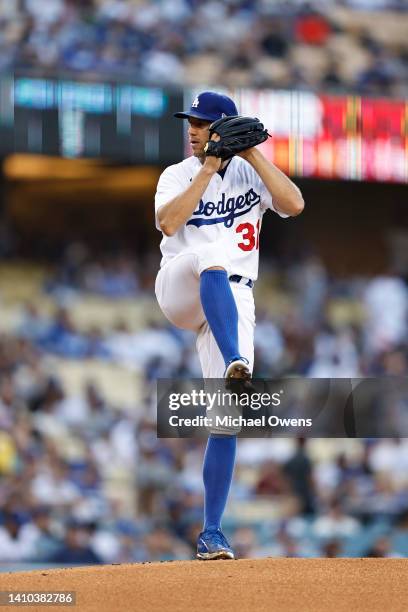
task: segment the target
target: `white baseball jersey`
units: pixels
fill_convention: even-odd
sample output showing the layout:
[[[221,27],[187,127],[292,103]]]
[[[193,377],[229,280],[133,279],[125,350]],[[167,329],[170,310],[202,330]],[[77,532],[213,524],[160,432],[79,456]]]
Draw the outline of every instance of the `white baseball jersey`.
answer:
[[[230,274],[237,274],[253,280],[257,280],[259,257],[259,235],[263,213],[269,208],[285,218],[289,216],[274,209],[271,196],[259,176],[248,162],[238,157],[233,157],[227,167],[223,178],[217,173],[212,177],[202,198],[189,220],[174,235],[169,237],[164,235],[161,244],[162,259],[161,266],[174,257],[190,248],[203,244],[215,243],[219,249],[225,249],[230,262]],[[192,156],[179,163],[168,167],[160,176],[155,199],[156,227],[160,229],[157,217],[159,208],[187,189],[191,182],[202,166],[198,158]]]

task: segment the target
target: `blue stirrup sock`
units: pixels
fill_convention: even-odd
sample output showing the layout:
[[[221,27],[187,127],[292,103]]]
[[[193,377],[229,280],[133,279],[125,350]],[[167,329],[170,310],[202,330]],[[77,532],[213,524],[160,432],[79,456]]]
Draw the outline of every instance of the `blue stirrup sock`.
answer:
[[[224,359],[226,367],[231,361],[240,358],[238,339],[238,312],[226,270],[215,270],[206,270],[201,274],[200,281],[200,297],[203,309],[210,328]]]
[[[204,513],[204,530],[215,530],[220,529],[222,516],[225,508],[232,478],[235,460],[237,439],[235,435],[210,435],[208,439],[204,460],[203,471],[203,478],[205,490]]]

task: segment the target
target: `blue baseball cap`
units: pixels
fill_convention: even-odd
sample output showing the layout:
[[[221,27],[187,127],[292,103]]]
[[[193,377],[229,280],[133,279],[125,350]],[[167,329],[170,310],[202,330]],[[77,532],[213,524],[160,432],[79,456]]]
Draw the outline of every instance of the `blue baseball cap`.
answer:
[[[236,116],[238,113],[236,106],[232,99],[227,96],[214,92],[206,91],[199,94],[192,103],[190,110],[175,113],[174,116],[178,118],[187,118],[192,117],[212,122],[217,120],[224,116]]]

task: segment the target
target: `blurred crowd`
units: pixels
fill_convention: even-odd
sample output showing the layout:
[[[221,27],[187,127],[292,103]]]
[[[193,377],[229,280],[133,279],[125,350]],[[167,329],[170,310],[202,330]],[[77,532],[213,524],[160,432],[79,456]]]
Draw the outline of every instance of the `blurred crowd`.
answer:
[[[256,285],[257,321],[255,333],[256,375],[263,377],[297,374],[315,377],[348,377],[407,374],[408,369],[408,293],[407,278],[392,271],[369,278],[358,276],[342,280],[330,277],[322,261],[315,254],[304,254],[288,263],[270,258],[261,259],[260,279]],[[109,329],[102,329],[96,325],[81,330],[74,324],[69,306],[83,296],[93,294],[109,300],[154,298],[154,280],[157,258],[145,257],[145,267],[129,253],[104,254],[99,257],[89,255],[84,245],[77,243],[68,246],[59,264],[45,282],[44,290],[55,302],[53,313],[43,314],[32,301],[23,305],[15,323],[14,333],[19,338],[33,343],[39,350],[72,358],[92,357],[123,363],[133,361],[145,368],[150,379],[162,371],[172,376],[199,374],[197,361],[193,358],[195,337],[192,333],[182,331],[146,315],[143,328],[136,331],[130,330],[119,309],[116,325]],[[263,291],[268,286],[269,295]]]
[[[68,397],[57,381],[44,375],[38,364],[30,385],[21,370],[30,370],[30,350],[27,346],[14,349],[14,375],[2,375],[0,391],[0,562],[4,565],[20,562],[68,564],[135,562],[194,558],[196,535],[201,530],[203,502],[201,476],[203,444],[195,440],[157,440],[154,422],[142,405],[126,412],[108,402],[93,384],[89,382],[80,397]],[[259,440],[240,439],[236,472],[224,526],[240,557],[286,556],[290,557],[337,556],[366,556],[387,557],[408,555],[408,442],[402,439],[386,440]],[[7,341],[2,339],[2,350],[7,349]],[[76,410],[69,410],[75,400]]]
[[[1,34],[0,39],[0,69],[34,69],[44,73],[61,70],[94,75],[105,74],[153,85],[223,85],[227,87],[278,87],[316,89],[402,96],[406,95],[408,46],[406,36],[401,34],[404,20],[408,19],[406,0],[230,0],[223,2],[207,0],[48,0],[1,0],[0,5]],[[380,11],[369,20],[357,20],[356,11]]]
[[[72,257],[79,249],[69,249],[55,271],[48,275],[42,291],[55,302],[55,312],[45,314],[34,301],[23,305],[12,327],[0,336],[0,562],[82,563],[147,561],[194,558],[196,533],[201,529],[203,503],[201,469],[204,446],[200,440],[156,438],[154,381],[157,377],[198,376],[200,372],[195,352],[193,334],[183,333],[162,322],[151,322],[147,308],[145,327],[131,332],[124,321],[113,329],[83,329],[72,321],[67,298],[80,302],[92,293],[114,302],[119,314],[122,298],[154,300],[151,285],[130,254]],[[364,440],[240,439],[237,467],[224,527],[240,557],[285,556],[408,556],[408,442],[404,439]],[[372,278],[331,279],[321,261],[314,255],[286,264],[262,260],[261,276],[285,305],[281,308],[262,293],[262,280],[257,288],[259,305],[256,338],[256,376],[302,375],[319,377],[406,376],[408,371],[408,290],[405,278],[390,273]],[[125,407],[112,401],[92,379],[86,378],[81,392],[73,394],[49,366],[49,359],[56,355],[67,360],[93,359],[129,367],[137,363],[144,393]]]

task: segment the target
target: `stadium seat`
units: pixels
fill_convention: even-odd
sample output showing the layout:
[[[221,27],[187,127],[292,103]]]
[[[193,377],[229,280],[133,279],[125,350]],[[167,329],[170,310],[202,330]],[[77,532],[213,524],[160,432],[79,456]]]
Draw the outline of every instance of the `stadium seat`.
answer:
[[[94,382],[101,390],[104,397],[115,406],[130,408],[135,409],[141,397],[141,380],[138,374],[113,364],[100,362],[96,360],[80,360],[76,361],[53,358],[49,361],[52,369],[58,376],[62,382],[64,388],[70,395],[82,393],[84,385],[89,381]]]

